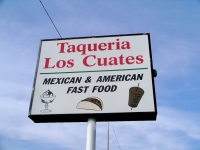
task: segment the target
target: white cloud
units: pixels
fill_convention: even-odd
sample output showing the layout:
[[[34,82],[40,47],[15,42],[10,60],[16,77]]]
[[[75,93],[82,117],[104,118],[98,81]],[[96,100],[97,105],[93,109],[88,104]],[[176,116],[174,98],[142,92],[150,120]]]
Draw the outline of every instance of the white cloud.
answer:
[[[194,90],[198,91],[199,87],[197,82],[195,86],[189,79],[199,77],[199,73],[197,69],[199,66],[199,49],[197,24],[199,16],[195,11],[197,7],[193,8],[192,13],[189,14],[190,9],[186,4],[184,8],[188,8],[186,13],[184,9],[178,9],[170,1],[168,6],[173,6],[173,11],[169,11],[163,3],[159,9],[155,8],[159,6],[155,2],[156,6],[139,4],[134,1],[134,6],[126,7],[131,3],[109,2],[99,2],[92,5],[87,5],[90,3],[78,2],[66,3],[62,1],[51,3],[43,1],[63,37],[95,35],[127,33],[132,33],[140,31],[149,31],[151,34],[154,67],[158,72],[158,77],[155,84],[159,84],[157,92],[161,95],[180,95],[180,99],[186,99],[182,93],[189,93]],[[66,123],[34,124],[28,117],[29,102],[31,95],[31,90],[37,55],[39,44],[39,40],[44,37],[57,38],[58,36],[53,26],[46,15],[39,2],[26,2],[21,3],[10,8],[8,12],[3,13],[0,25],[1,29],[0,40],[0,47],[1,51],[0,62],[1,73],[0,88],[0,135],[12,139],[19,139],[22,141],[30,141],[34,143],[52,145],[74,149],[85,149],[86,131],[86,127],[87,123]],[[191,107],[190,112],[185,112],[175,109],[163,107],[158,107],[159,111],[157,122],[113,122],[118,139],[122,149],[125,150],[135,149],[140,150],[166,150],[170,149],[181,150],[192,149],[192,142],[200,143],[199,113],[194,114]],[[106,141],[106,123],[97,123],[97,150],[105,149]],[[110,128],[110,150],[117,150],[118,146],[111,125]],[[174,90],[165,84],[174,84],[175,80],[184,80],[186,86],[180,86]],[[181,17],[188,13],[187,18],[183,18],[184,22],[181,22]],[[23,11],[18,11],[18,6],[23,6]],[[166,98],[165,100],[161,99],[159,101],[173,101]],[[5,10],[11,5],[6,5]],[[177,17],[180,21],[174,21]],[[194,6],[196,3],[189,3]],[[15,12],[17,17],[13,17]],[[177,15],[174,17],[170,14]],[[179,10],[179,13],[174,12]],[[33,14],[29,13],[33,11]]]
[[[198,122],[191,121],[184,117],[182,117],[182,112],[178,111],[174,111],[170,109],[166,109],[164,108],[160,111],[164,112],[163,114],[159,114],[156,122],[134,122],[120,123],[116,123],[116,130],[118,134],[119,142],[121,143],[121,147],[123,147],[123,149],[133,149],[135,148],[139,150],[157,150],[161,149],[165,150],[172,149],[182,150],[187,149],[191,149],[189,142],[188,144],[188,139],[193,139],[200,140],[198,135],[200,134],[200,129],[198,126]],[[173,115],[173,113],[175,113],[178,115]],[[191,117],[190,114],[189,117]],[[190,128],[192,127],[193,129]]]
[[[28,117],[28,112],[31,93],[31,86],[27,84],[20,84],[16,82],[12,82],[3,80],[0,80],[1,83],[0,88],[0,97],[1,101],[0,110],[0,133],[1,135],[11,139],[15,139],[25,141],[30,141],[39,144],[50,144],[55,145],[58,147],[63,147],[73,149],[84,149],[86,144],[86,127],[87,123],[60,123],[34,124]],[[135,149],[142,150],[157,150],[161,149],[165,150],[172,149],[182,150],[191,149],[190,144],[187,140],[195,140],[200,141],[200,127],[197,125],[200,123],[200,119],[196,119],[198,114],[194,114],[189,112],[185,112],[170,108],[162,107],[158,107],[158,116],[157,121],[139,122],[113,122],[120,145],[123,150]],[[97,150],[105,149],[106,145],[106,123],[97,123]],[[110,123],[110,150],[119,149]]]
[[[115,129],[121,148],[125,150],[133,149],[144,150],[157,150],[161,149],[165,150],[172,149],[183,150],[190,149],[190,144],[188,143],[188,139],[192,139],[200,141],[200,128],[199,126],[200,120],[195,117],[199,114],[194,114],[173,109],[170,108],[160,107],[158,116],[157,121],[135,122],[114,122],[112,123]],[[74,149],[84,149],[86,141],[86,127],[87,123],[58,123],[36,124],[31,121],[28,117],[29,100],[23,101],[11,98],[5,96],[1,96],[0,115],[0,134],[11,139],[17,139],[27,141],[31,141],[40,144],[44,143],[56,145],[59,147],[64,147]],[[97,150],[105,149],[106,143],[106,123],[97,123]],[[113,130],[110,123],[110,150],[118,149],[118,147]]]

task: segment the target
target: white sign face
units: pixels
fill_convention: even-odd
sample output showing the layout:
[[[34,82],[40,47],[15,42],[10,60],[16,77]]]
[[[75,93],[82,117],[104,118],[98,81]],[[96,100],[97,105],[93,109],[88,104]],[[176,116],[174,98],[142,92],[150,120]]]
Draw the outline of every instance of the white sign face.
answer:
[[[30,115],[73,114],[125,113],[146,112],[156,112],[156,109],[153,83],[152,78],[152,68],[150,56],[150,47],[149,34],[143,34],[139,35],[128,35],[103,37],[71,39],[55,40],[45,40],[41,41],[41,45],[36,76],[30,109]]]

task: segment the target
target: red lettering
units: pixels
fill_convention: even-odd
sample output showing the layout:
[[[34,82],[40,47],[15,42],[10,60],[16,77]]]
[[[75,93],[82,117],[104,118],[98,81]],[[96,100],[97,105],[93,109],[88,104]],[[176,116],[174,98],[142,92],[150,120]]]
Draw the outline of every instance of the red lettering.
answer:
[[[116,50],[119,50],[120,48],[120,44],[119,39],[116,39],[117,43],[116,41]]]
[[[132,64],[136,61],[134,61],[134,57],[132,56],[128,56],[126,59],[126,63],[128,64]]]
[[[86,45],[84,44],[79,44],[77,47],[77,51],[80,52],[82,52],[82,55],[85,55],[86,53]]]
[[[114,50],[111,48],[113,47],[111,46],[116,44],[114,42],[109,42],[108,45],[108,50]]]
[[[130,43],[128,41],[125,41],[121,43],[123,44],[121,48],[124,49],[130,49],[131,47],[130,48]]]
[[[98,66],[107,66],[107,58],[103,58],[103,63],[101,62],[102,60],[102,58],[97,58]]]
[[[57,47],[58,45],[62,45],[60,47],[60,52],[58,53],[65,53],[64,50],[64,45],[69,43],[66,43],[68,42],[64,43],[57,43]]]
[[[115,57],[110,57],[109,60],[109,65],[118,65],[117,60],[117,58]]]
[[[81,44],[76,45],[72,44],[70,46],[68,42],[58,43],[57,42],[57,46],[59,46],[59,53],[72,53],[79,52],[82,54],[80,55],[85,55],[89,52],[96,51],[115,50],[123,50],[130,49],[131,47],[130,43],[127,41],[125,41],[121,42],[120,39],[117,38],[115,42],[109,42],[103,43],[103,42],[98,44],[98,43]],[[66,45],[67,43],[67,49],[66,47],[65,43]]]
[[[72,68],[74,65],[74,61],[75,60],[71,59],[67,61],[68,65],[67,64],[67,68]]]
[[[54,68],[55,66],[55,65],[51,67],[49,67],[49,62],[51,58],[45,58],[45,64],[44,69],[50,68]]]
[[[140,64],[143,63],[144,59],[143,61],[143,56],[142,55],[138,55],[136,58],[137,62],[136,60],[136,64]]]
[[[88,58],[90,57],[94,57],[92,58],[96,59],[96,56],[94,55],[88,55],[90,56],[86,56],[83,60],[83,64],[88,67],[91,67],[95,65],[96,63],[91,64],[93,65],[88,64]]]
[[[123,65],[124,64],[123,59],[123,57],[124,59],[123,54],[119,56],[120,65]]]
[[[88,51],[97,51],[97,43],[94,43],[93,46],[94,46],[92,50],[91,45],[92,44],[88,44]]]
[[[104,51],[102,50],[106,50],[106,48],[107,44],[105,43],[100,43],[98,46],[99,50]]]
[[[74,52],[72,53],[76,52],[75,49],[75,45],[69,45],[67,51],[69,53]]]
[[[59,60],[56,64],[57,68],[62,68],[66,66],[66,61],[64,60]]]

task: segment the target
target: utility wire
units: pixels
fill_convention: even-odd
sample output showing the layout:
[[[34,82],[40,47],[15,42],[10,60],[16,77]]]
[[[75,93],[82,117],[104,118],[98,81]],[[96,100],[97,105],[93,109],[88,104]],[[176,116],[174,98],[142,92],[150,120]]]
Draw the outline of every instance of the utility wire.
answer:
[[[111,122],[113,130],[115,134],[116,139],[120,150],[121,150],[117,136],[113,125]]]
[[[41,0],[39,0],[41,4],[46,12],[46,13],[54,26],[56,30],[60,37],[61,38],[62,38],[60,34],[53,21],[45,8]]]

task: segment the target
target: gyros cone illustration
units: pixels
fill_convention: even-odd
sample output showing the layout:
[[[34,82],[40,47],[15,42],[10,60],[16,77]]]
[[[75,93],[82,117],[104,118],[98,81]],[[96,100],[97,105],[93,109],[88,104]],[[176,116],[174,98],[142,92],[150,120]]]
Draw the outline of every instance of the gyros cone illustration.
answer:
[[[83,100],[78,103],[76,108],[79,109],[94,110],[98,111],[102,111],[103,109],[103,104],[102,100],[97,97],[89,97]]]
[[[128,105],[133,108],[133,107],[137,107],[144,93],[144,90],[142,88],[138,87],[131,87],[129,90],[129,100]]]

